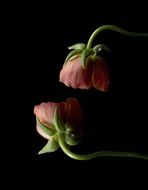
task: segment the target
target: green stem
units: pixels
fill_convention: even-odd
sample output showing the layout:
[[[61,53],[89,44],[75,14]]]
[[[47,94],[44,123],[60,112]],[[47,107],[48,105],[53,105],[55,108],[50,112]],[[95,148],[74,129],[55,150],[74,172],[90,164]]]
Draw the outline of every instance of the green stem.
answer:
[[[74,153],[70,150],[70,148],[65,142],[65,134],[60,131],[61,128],[64,128],[64,124],[62,123],[58,114],[57,109],[56,109],[54,117],[54,121],[56,132],[57,130],[58,140],[59,144],[64,153],[70,157],[77,160],[90,160],[99,157],[127,157],[143,159],[148,160],[148,155],[144,155],[139,153],[129,152],[125,152],[109,151],[101,151],[90,153],[91,154],[82,155]]]
[[[64,153],[70,157],[77,160],[89,160],[99,157],[124,157],[129,158],[127,157],[134,158],[143,159],[148,160],[148,156],[138,153],[130,152],[125,152],[109,151],[101,151],[90,153],[91,154],[82,155],[74,153],[70,150],[68,145],[66,144],[64,139],[64,135],[60,133],[58,133],[58,136],[59,144]]]
[[[130,32],[126,30],[120,28],[112,25],[105,25],[103,26],[102,26],[95,30],[89,39],[88,43],[87,44],[87,48],[91,48],[93,41],[97,35],[101,32],[105,30],[110,30],[115,31],[126,36],[133,37],[148,37],[148,33],[138,33]]]

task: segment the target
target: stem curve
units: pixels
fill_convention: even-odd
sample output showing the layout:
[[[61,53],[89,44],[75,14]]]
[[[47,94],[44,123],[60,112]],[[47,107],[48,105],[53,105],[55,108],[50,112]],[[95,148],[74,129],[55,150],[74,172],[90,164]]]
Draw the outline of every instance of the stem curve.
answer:
[[[119,33],[126,36],[131,37],[148,37],[148,33],[136,33],[128,31],[116,26],[112,25],[105,25],[103,26],[102,26],[98,28],[94,31],[90,37],[88,42],[87,44],[87,48],[91,48],[93,41],[97,35],[101,32],[105,30],[111,30]]]
[[[70,157],[77,160],[89,160],[99,157],[118,157],[135,158],[148,160],[148,156],[146,155],[134,152],[125,152],[109,151],[99,151],[88,154],[82,155],[74,153],[70,150],[68,145],[66,144],[64,139],[64,135],[60,133],[58,133],[58,136],[59,144],[64,153]]]

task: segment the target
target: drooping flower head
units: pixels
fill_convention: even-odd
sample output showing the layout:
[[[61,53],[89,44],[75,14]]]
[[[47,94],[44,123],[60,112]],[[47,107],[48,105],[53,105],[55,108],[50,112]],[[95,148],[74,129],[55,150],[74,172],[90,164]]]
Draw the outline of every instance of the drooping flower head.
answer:
[[[55,124],[58,121],[55,121],[55,116],[56,110],[58,110],[58,114],[60,122],[62,122],[62,133],[65,133],[65,140],[67,144],[73,145],[78,143],[78,137],[82,136],[83,132],[82,123],[83,118],[83,114],[82,109],[77,99],[73,98],[70,98],[65,101],[67,102],[61,102],[57,103],[53,102],[42,103],[39,105],[35,106],[34,111],[35,114],[37,118],[37,127],[36,125],[37,130],[40,135],[53,143],[53,142],[58,144],[57,137],[57,130]]]
[[[92,49],[87,49],[84,44],[77,44],[77,45],[70,47],[70,49],[75,48],[75,50],[71,51],[66,60],[61,71],[60,72],[60,82],[63,82],[66,86],[74,88],[87,89],[89,89],[93,87],[101,91],[107,91],[109,83],[109,72],[108,67],[105,60],[101,57],[96,55],[97,47],[99,46],[97,46]]]

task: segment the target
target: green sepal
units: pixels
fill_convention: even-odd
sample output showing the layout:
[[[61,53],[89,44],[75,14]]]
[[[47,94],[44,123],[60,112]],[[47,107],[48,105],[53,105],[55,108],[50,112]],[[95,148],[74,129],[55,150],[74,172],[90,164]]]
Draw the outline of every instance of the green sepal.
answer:
[[[101,49],[102,49],[109,53],[112,51],[105,45],[103,44],[99,44],[95,46],[94,45],[93,50],[95,52],[96,56],[100,48]]]
[[[59,148],[59,144],[57,139],[56,141],[54,138],[51,138],[48,142],[38,153],[39,154],[47,153],[54,152]]]
[[[40,123],[39,124],[39,126],[43,132],[49,136],[53,136],[55,133],[56,132],[53,127],[48,128],[48,127],[41,123],[38,117],[36,117],[36,122]]]
[[[57,132],[64,133],[65,133],[65,127],[63,122],[60,117],[58,113],[58,108],[56,108],[55,111],[54,117],[54,121],[55,127]]]
[[[82,43],[78,43],[73,45],[67,48],[71,50],[74,49],[74,50],[78,49],[83,51],[86,47],[86,44]]]
[[[87,59],[92,53],[93,56],[93,51],[90,47],[89,49],[85,49],[82,53],[82,60],[81,64],[82,62],[82,67],[85,68],[86,67]]]
[[[72,134],[71,135],[69,134],[65,134],[65,141],[67,144],[72,146],[75,145],[79,144],[81,141],[80,142],[80,138],[77,137]]]
[[[64,65],[66,64],[69,59],[78,54],[81,54],[82,52],[82,50],[78,49],[74,49],[76,50],[72,50],[68,55],[65,60]]]

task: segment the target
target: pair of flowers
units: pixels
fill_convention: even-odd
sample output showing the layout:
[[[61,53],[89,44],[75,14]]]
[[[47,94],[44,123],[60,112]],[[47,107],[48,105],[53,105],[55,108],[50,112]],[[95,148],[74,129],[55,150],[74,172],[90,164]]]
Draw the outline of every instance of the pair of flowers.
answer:
[[[72,158],[79,160],[87,160],[102,156],[130,157],[140,158],[148,160],[148,156],[137,153],[129,152],[102,151],[92,153],[85,155],[79,155],[74,153],[70,150],[70,146],[76,145],[81,141],[81,137],[84,135],[83,120],[83,112],[80,104],[77,99],[73,98],[69,98],[65,102],[61,102],[57,103],[53,102],[42,103],[39,105],[35,106],[34,111],[36,118],[37,123],[36,127],[39,134],[43,137],[48,140],[48,142],[39,153],[39,154],[56,151],[60,146],[66,154]],[[148,34],[141,34],[137,33],[129,32],[118,27],[110,25],[105,25],[95,30],[88,41],[87,45],[80,43],[74,45],[68,48],[72,50],[68,55],[66,59],[62,69],[60,73],[60,82],[62,82],[68,87],[84,89],[89,89],[93,87],[103,92],[107,91],[109,83],[109,73],[108,68],[106,62],[102,57],[98,56],[98,52],[101,48],[108,52],[110,51],[106,45],[102,44],[97,45],[92,48],[92,44],[96,35],[98,35],[101,31],[109,29],[129,37],[144,37],[148,38]]]
[[[73,98],[69,98],[65,102],[61,102],[57,103],[53,102],[42,103],[34,108],[34,112],[36,116],[37,120],[37,130],[39,134],[43,137],[48,140],[47,144],[39,153],[43,153],[56,151],[59,147],[58,136],[58,132],[64,133],[64,141],[69,145],[77,145],[80,141],[80,137],[83,136],[83,112],[80,104],[77,99]],[[70,53],[66,59],[62,69],[60,72],[60,82],[62,82],[68,87],[84,89],[89,89],[93,87],[101,91],[106,91],[108,87],[109,79],[108,68],[104,59],[96,55],[96,51],[91,50],[88,54],[88,50],[84,44],[76,44],[69,48],[74,50],[70,52]],[[60,128],[63,129],[58,129],[56,125],[57,121],[60,122]]]

